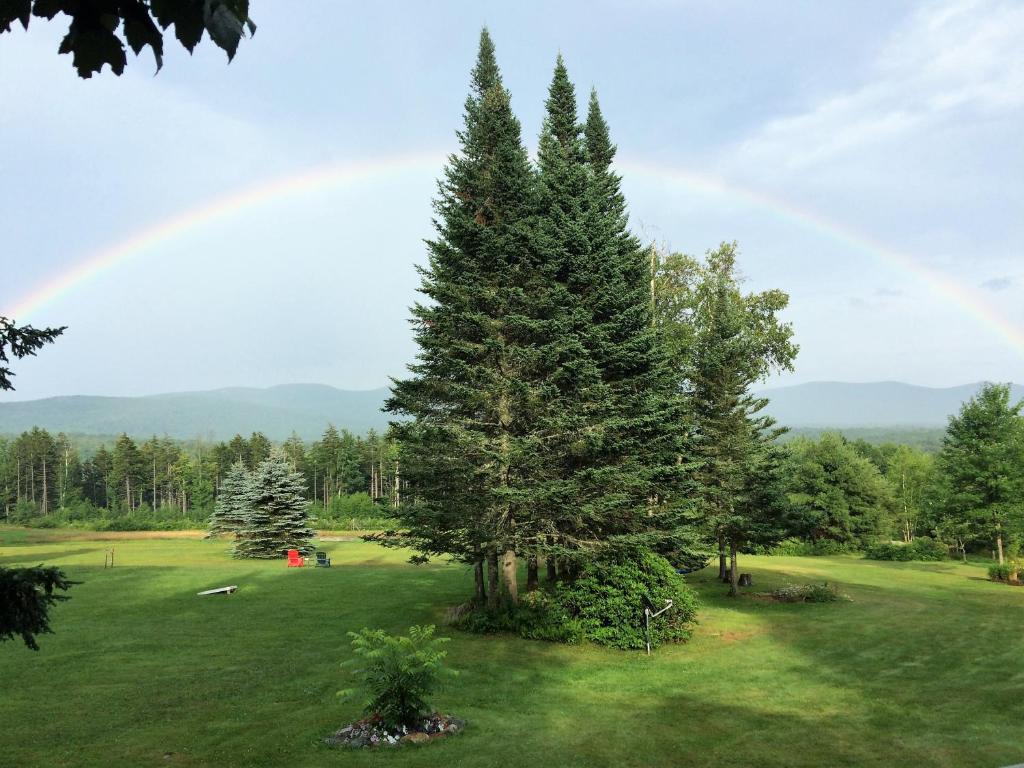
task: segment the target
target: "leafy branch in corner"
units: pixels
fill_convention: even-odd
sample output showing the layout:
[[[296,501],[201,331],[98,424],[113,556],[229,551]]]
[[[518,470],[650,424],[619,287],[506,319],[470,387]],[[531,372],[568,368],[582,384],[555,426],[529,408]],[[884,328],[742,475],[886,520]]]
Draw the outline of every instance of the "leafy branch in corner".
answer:
[[[249,17],[249,0],[0,0],[0,33],[9,31],[16,20],[27,31],[31,17],[51,19],[61,13],[72,20],[58,50],[60,54],[72,53],[74,66],[81,78],[89,78],[107,63],[116,75],[122,75],[127,62],[125,42],[137,56],[147,46],[152,50],[159,72],[163,62],[163,40],[165,31],[173,26],[176,39],[191,53],[207,32],[215,45],[226,51],[229,61],[233,59],[240,41],[247,29],[250,36],[255,33],[256,26]]]
[[[51,343],[66,330],[66,326],[55,328],[36,329],[30,326],[17,327],[13,321],[0,315],[0,391],[15,389],[10,379],[15,375],[5,364],[10,362],[10,356],[19,359],[29,356],[34,356],[37,350],[46,344]]]

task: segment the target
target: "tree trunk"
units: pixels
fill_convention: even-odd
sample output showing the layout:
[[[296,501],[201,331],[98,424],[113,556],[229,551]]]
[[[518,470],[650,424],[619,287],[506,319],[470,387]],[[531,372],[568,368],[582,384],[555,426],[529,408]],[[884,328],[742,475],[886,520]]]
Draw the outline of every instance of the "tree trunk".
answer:
[[[729,574],[727,562],[726,545],[724,536],[720,534],[718,538],[719,552],[719,578],[721,582],[729,582]]]
[[[535,591],[538,587],[538,560],[536,555],[529,555],[527,563],[527,591],[530,592]]]
[[[492,550],[487,553],[488,578],[487,603],[489,610],[496,611],[499,603],[499,590],[498,557],[496,551]]]
[[[557,571],[555,559],[552,555],[545,558],[546,566],[546,578],[549,583],[554,583],[557,579]]]
[[[487,597],[485,589],[484,578],[484,561],[482,557],[475,562],[474,567],[475,595],[475,600],[478,605],[484,605]]]
[[[517,560],[516,554],[513,549],[508,549],[503,553],[502,560],[502,578],[505,589],[506,596],[510,603],[514,605],[518,604]]]
[[[1005,559],[1003,543],[1003,537],[1000,524],[997,524],[996,529],[996,541],[998,558],[998,562],[1001,566],[1005,563]]]
[[[47,473],[47,463],[44,456],[42,463],[42,514],[46,515],[48,512],[48,496]]]
[[[729,581],[730,585],[729,596],[734,597],[739,596],[738,579],[737,554],[737,548],[735,542],[730,542],[729,573]]]

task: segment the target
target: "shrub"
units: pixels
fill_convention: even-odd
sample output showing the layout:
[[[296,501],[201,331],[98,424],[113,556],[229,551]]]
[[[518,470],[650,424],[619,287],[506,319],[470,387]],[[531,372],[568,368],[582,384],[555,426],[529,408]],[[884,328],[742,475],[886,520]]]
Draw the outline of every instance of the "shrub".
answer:
[[[479,634],[513,633],[525,638],[570,644],[578,644],[585,639],[583,628],[579,621],[567,615],[550,591],[540,589],[521,595],[519,604],[515,607],[507,606],[495,613],[471,602],[457,606],[448,612],[446,623],[461,630]]]
[[[620,552],[610,551],[584,564],[575,580],[558,583],[551,600],[565,620],[577,623],[576,631],[585,639],[617,648],[643,648],[646,642],[644,610],[647,606],[655,611],[665,608],[666,600],[673,600],[673,607],[651,623],[651,645],[655,646],[668,642],[679,642],[689,637],[697,608],[696,596],[667,560],[646,550]]]
[[[881,542],[869,547],[865,553],[865,557],[872,560],[889,561],[908,561],[912,559],[912,551],[905,545],[894,542]]]
[[[948,546],[927,536],[921,536],[906,544],[894,542],[883,542],[870,546],[864,555],[869,559],[888,561],[938,561],[946,559],[948,555]]]
[[[839,592],[836,586],[826,583],[818,584],[787,585],[768,593],[775,601],[790,603],[801,603],[805,602],[816,603],[834,602],[847,598]]]
[[[771,549],[770,554],[778,556],[826,556],[851,553],[859,551],[858,545],[851,542],[841,542],[825,539],[818,540],[813,542],[796,539],[787,539]]]
[[[949,549],[947,545],[928,536],[921,536],[914,539],[907,547],[912,552],[912,559],[922,561],[940,561],[946,559],[949,554]]]
[[[988,567],[988,575],[991,580],[1012,583],[1016,583],[1020,581],[1020,572],[1024,570],[1024,565],[1016,561],[1009,561],[1003,564],[993,564]]]
[[[408,636],[391,636],[380,630],[361,629],[358,633],[349,632],[355,657],[342,665],[346,666],[361,663],[362,667],[354,671],[361,679],[358,687],[338,692],[341,697],[350,698],[362,693],[367,701],[365,708],[367,714],[379,716],[387,728],[395,730],[403,726],[413,726],[420,717],[429,714],[430,709],[427,698],[439,688],[442,676],[455,674],[442,665],[447,653],[440,648],[449,638],[434,638],[435,626],[416,626],[410,627]]]

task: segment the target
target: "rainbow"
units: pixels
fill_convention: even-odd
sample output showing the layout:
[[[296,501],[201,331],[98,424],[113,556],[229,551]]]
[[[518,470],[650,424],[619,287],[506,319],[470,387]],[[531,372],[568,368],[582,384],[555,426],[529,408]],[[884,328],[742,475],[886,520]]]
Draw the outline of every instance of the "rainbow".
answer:
[[[327,189],[414,170],[430,171],[439,168],[446,155],[439,151],[412,153],[308,168],[296,173],[261,181],[253,185],[207,201],[134,232],[126,238],[88,255],[71,268],[53,275],[11,305],[0,310],[0,315],[19,321],[30,319],[42,309],[116,267],[178,237],[217,220],[224,219],[254,207],[298,195],[315,193]]]
[[[85,257],[72,268],[54,275],[1,311],[2,315],[19,321],[28,320],[42,309],[117,266],[213,221],[223,219],[257,206],[294,196],[415,170],[438,171],[446,156],[443,151],[402,154],[304,169],[296,173],[270,179],[210,200],[137,231],[126,238]],[[1024,357],[1024,331],[994,310],[979,292],[925,266],[911,256],[809,210],[802,209],[783,199],[725,182],[721,179],[683,169],[627,159],[618,165],[625,174],[652,178],[702,193],[737,200],[844,246],[866,254],[913,277],[1007,343]]]
[[[928,267],[910,255],[894,249],[864,233],[858,232],[809,210],[801,209],[784,199],[727,183],[721,179],[682,169],[651,164],[646,161],[627,161],[617,164],[626,173],[649,177],[670,183],[678,183],[690,189],[741,201],[752,207],[765,210],[778,218],[792,223],[847,248],[867,254],[879,262],[905,273],[926,286],[934,293],[948,300],[964,314],[970,317],[1024,356],[1024,327],[1018,326],[992,308],[990,301],[977,290]]]

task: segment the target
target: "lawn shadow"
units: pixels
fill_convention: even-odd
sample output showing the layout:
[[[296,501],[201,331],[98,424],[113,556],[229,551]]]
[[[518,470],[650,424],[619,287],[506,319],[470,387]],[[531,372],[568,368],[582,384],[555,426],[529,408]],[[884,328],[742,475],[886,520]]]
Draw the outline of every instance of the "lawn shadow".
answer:
[[[105,551],[101,548],[82,548],[76,549],[32,553],[31,556],[21,553],[0,556],[0,563],[14,563],[35,565],[40,563],[51,564],[55,560],[61,560],[81,555],[86,555],[96,553],[101,554]]]

